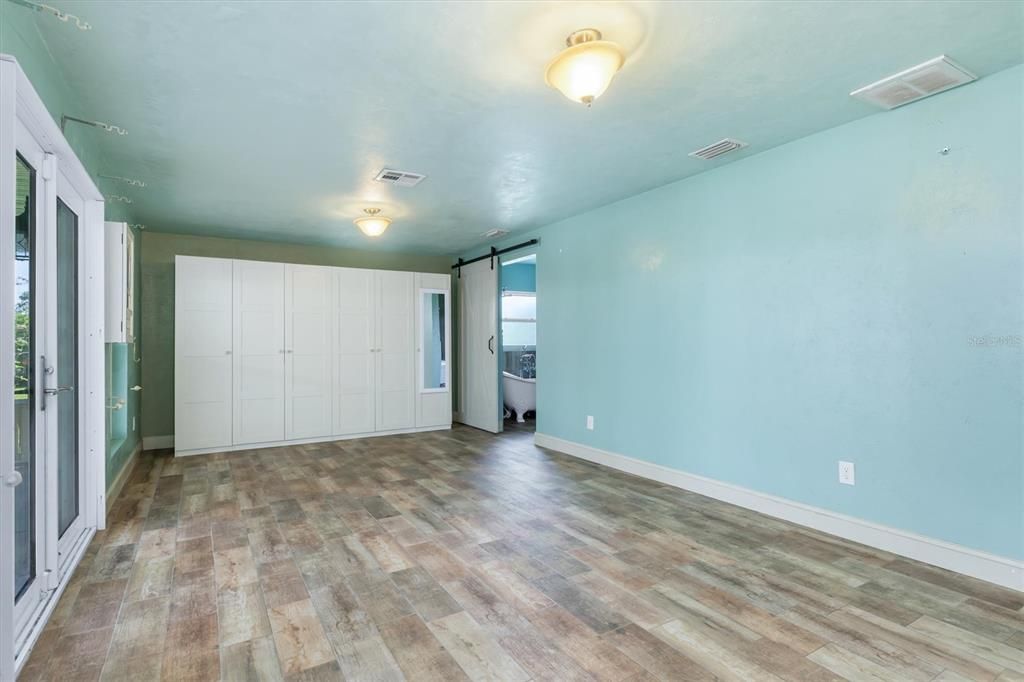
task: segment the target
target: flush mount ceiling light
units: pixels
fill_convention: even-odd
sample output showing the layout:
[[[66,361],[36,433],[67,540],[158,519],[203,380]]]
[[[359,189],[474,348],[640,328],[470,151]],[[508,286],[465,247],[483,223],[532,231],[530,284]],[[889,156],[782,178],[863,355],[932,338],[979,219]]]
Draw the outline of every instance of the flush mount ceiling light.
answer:
[[[381,208],[365,208],[364,211],[367,215],[353,220],[357,227],[366,235],[372,237],[377,237],[384,233],[391,223],[391,219],[383,216],[379,216]]]
[[[590,107],[595,99],[605,92],[613,78],[624,63],[625,56],[620,46],[613,42],[602,40],[601,31],[587,28],[576,31],[569,35],[566,41],[567,48],[557,55],[548,65],[545,72],[545,80],[549,85],[558,89],[569,99],[584,104]]]

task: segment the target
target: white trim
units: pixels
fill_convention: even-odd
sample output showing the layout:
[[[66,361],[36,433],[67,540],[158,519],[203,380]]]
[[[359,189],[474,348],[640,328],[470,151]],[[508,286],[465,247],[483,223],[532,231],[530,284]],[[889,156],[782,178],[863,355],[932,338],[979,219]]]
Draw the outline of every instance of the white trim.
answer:
[[[146,436],[142,438],[142,449],[145,451],[174,448],[174,435],[159,435],[157,436]]]
[[[175,450],[175,456],[185,456],[242,451],[337,441],[384,436],[418,433],[451,429],[451,424],[437,426],[420,427],[331,436],[237,445],[191,450]]]
[[[49,620],[78,565],[96,533],[96,529],[87,527],[80,537],[73,551],[73,555],[66,564],[68,568],[57,587],[50,595],[31,626],[27,626],[25,636],[19,648],[14,663],[15,671],[19,673],[29,657],[34,646]]]
[[[1024,562],[890,527],[712,479],[540,433],[535,433],[535,445],[696,493],[856,542],[993,583],[1008,588],[1024,592]]]

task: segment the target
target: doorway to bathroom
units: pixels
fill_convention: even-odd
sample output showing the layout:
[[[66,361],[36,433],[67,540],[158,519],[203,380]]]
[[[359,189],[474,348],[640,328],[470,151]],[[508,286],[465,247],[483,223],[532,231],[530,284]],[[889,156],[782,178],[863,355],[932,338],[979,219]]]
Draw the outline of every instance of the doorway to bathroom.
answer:
[[[500,288],[501,346],[502,353],[501,364],[502,373],[501,392],[504,409],[504,429],[535,430],[536,425],[537,341],[537,320],[536,253],[514,258],[502,263]]]

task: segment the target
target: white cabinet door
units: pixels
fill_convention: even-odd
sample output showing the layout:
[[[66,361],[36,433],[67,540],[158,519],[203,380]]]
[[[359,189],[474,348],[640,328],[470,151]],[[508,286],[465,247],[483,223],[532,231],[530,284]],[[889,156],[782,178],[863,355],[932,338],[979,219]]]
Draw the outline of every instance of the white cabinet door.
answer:
[[[179,451],[222,447],[232,445],[232,279],[233,265],[231,260],[178,256],[176,260],[175,327],[175,447]]]
[[[333,430],[332,417],[331,342],[334,311],[331,302],[334,278],[331,268],[302,265],[287,265],[285,288],[285,436],[288,440],[331,436]]]
[[[333,431],[335,435],[369,433],[375,430],[376,342],[375,312],[376,308],[375,283],[375,271],[344,268],[334,268],[335,289],[334,304],[336,311],[335,319],[334,395],[333,408],[334,412]]]
[[[377,431],[410,428],[415,425],[415,412],[414,291],[414,273],[402,272],[378,271],[377,276],[378,306],[378,330],[377,357],[378,369],[376,427]]]
[[[416,351],[416,427],[450,426],[452,421],[451,364],[451,335],[450,276],[446,274],[417,273],[416,277],[415,312],[417,332],[415,337]]]
[[[234,445],[240,445],[284,440],[284,264],[234,260]]]

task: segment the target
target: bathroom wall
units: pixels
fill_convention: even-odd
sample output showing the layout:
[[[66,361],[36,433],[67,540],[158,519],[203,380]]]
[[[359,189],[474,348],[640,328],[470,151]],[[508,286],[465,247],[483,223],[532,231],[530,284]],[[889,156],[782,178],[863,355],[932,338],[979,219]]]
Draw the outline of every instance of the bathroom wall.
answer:
[[[536,268],[535,264],[529,263],[517,263],[503,266],[501,272],[502,279],[501,284],[502,289],[510,291],[529,292],[536,292]]]
[[[142,303],[141,321],[143,350],[142,375],[144,386],[142,432],[144,437],[160,437],[173,435],[174,425],[173,405],[174,359],[174,256],[179,255],[204,256],[305,264],[427,272],[450,273],[451,258],[446,256],[421,256],[244,240],[201,237],[168,233],[144,232],[141,239]]]
[[[538,286],[544,294],[538,310],[538,432],[1006,557],[1024,560],[1024,441],[1023,437],[1024,227],[1022,139],[1024,67],[1018,66],[920,102],[853,122],[507,240],[507,245],[538,236]],[[856,486],[838,484],[837,460],[856,463]],[[594,431],[585,428],[587,414],[595,417]]]

